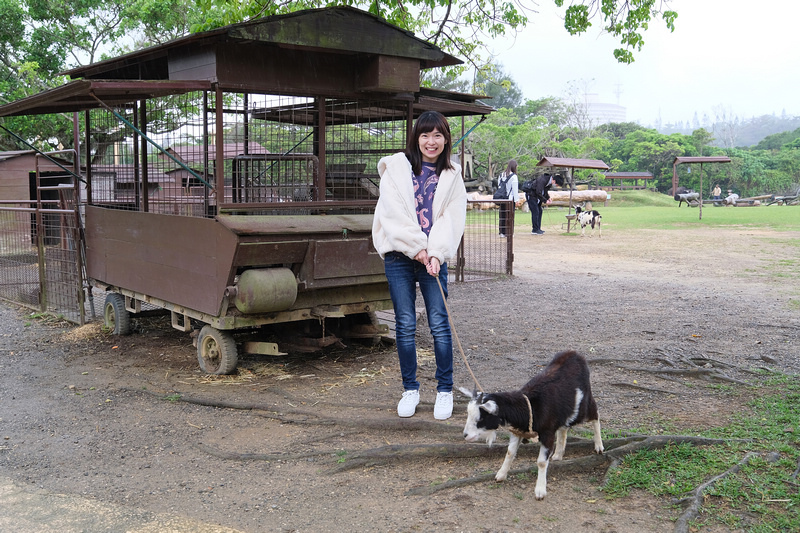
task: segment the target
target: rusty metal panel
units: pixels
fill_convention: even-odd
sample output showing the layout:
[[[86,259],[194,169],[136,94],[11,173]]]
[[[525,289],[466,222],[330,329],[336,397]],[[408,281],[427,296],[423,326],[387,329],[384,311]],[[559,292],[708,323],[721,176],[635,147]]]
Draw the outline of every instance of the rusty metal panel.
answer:
[[[314,280],[320,280],[334,278],[350,278],[356,276],[361,276],[379,274],[384,274],[384,267],[383,262],[373,247],[371,239],[347,239],[349,240],[323,241],[317,242],[314,251]]]
[[[268,266],[278,264],[289,264],[302,263],[306,256],[308,247],[308,241],[302,241],[280,242],[271,241],[269,242],[241,242],[238,246],[233,262],[234,267],[257,267]]]
[[[196,217],[186,217],[108,209],[86,206],[86,238],[87,272],[89,277],[104,283],[149,295],[192,309],[213,315],[219,314],[225,288],[232,280],[231,266],[236,249],[236,237],[215,220]]]

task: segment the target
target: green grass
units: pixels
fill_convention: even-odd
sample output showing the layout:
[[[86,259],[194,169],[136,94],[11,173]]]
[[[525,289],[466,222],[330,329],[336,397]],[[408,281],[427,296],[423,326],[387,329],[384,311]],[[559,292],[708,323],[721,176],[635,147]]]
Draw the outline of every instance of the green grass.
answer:
[[[706,491],[702,513],[694,525],[700,527],[720,524],[752,533],[800,531],[800,492],[795,471],[800,460],[800,418],[800,379],[796,376],[779,376],[767,379],[762,385],[751,392],[755,399],[750,402],[751,411],[738,415],[729,426],[698,432],[706,437],[748,440],[721,446],[698,447],[685,444],[671,446],[658,450],[645,450],[627,457],[603,489],[610,499],[624,497],[633,489],[645,490],[659,497],[681,498],[705,481],[726,471],[738,463],[747,452],[756,452],[762,455],[743,466],[739,472],[719,480]],[[771,452],[777,452],[780,457],[775,461],[769,461],[764,457]]]
[[[783,231],[800,231],[800,206],[716,207],[712,205],[703,205],[701,220],[699,208],[683,205],[679,207],[672,197],[650,191],[612,191],[608,205],[596,204],[592,206],[603,215],[603,228],[612,231],[628,231],[640,229],[678,230],[689,227],[714,228],[762,228]],[[563,217],[569,212],[567,207],[549,207],[543,213],[543,226],[559,225],[567,220]],[[515,217],[515,227],[517,232],[530,231],[530,215],[518,210]]]

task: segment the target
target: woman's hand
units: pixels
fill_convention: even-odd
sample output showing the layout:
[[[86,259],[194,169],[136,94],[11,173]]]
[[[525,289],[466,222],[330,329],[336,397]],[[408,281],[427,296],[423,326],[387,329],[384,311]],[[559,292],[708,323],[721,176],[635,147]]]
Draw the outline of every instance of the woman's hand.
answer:
[[[413,259],[427,266],[429,262],[429,258],[427,252],[427,250],[421,250]]]
[[[440,264],[438,258],[434,257],[430,257],[430,259],[426,266],[427,271],[430,275],[434,276],[438,276],[440,271]]]

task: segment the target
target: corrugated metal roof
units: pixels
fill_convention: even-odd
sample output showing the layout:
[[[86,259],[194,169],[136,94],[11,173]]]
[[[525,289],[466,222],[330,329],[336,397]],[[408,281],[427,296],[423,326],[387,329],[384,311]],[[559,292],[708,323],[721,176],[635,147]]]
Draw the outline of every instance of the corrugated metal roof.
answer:
[[[25,155],[29,154],[33,154],[36,152],[32,150],[21,150],[17,151],[10,151],[0,152],[0,161],[8,160]]]
[[[211,89],[211,83],[207,81],[150,81],[128,80],[117,81],[99,80],[78,80],[44,92],[15,101],[0,107],[0,116],[13,116],[73,112],[100,107],[94,95],[106,104],[112,107],[139,100],[182,93]]]
[[[602,160],[583,159],[563,158],[553,157],[543,157],[536,166],[548,166],[572,168],[596,169],[607,170],[610,168]]]

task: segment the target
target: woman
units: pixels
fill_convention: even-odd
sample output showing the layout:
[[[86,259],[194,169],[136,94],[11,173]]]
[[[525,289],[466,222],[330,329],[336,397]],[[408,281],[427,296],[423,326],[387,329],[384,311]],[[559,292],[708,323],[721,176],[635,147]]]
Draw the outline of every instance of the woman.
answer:
[[[447,261],[455,256],[464,231],[466,215],[466,192],[459,166],[451,161],[451,134],[446,118],[439,112],[425,111],[416,121],[405,152],[382,158],[378,165],[380,179],[380,195],[375,212],[372,230],[374,246],[383,259],[396,321],[395,333],[404,391],[396,409],[400,417],[412,417],[420,400],[415,340],[416,326],[416,287],[418,283],[425,304],[429,327],[433,336],[436,365],[437,393],[433,417],[443,421],[451,416],[453,403],[453,384],[452,339],[443,292],[447,296]]]
[[[500,237],[504,238],[511,232],[507,222],[510,217],[510,209],[516,209],[516,205],[519,199],[519,186],[517,174],[517,162],[513,159],[508,162],[506,169],[499,178],[499,180],[508,181],[506,189],[509,193],[508,198],[514,202],[510,204],[507,203],[500,206],[499,217],[499,229]]]

